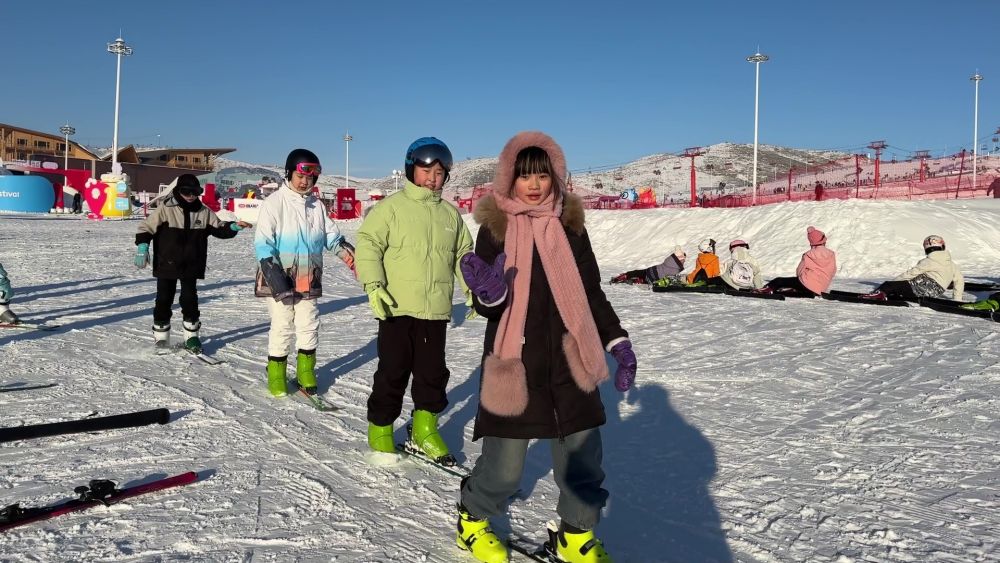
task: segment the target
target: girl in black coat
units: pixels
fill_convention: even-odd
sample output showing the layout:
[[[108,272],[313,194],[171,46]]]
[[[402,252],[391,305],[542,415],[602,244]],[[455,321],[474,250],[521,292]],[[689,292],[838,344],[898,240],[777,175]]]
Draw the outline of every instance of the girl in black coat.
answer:
[[[582,201],[565,191],[566,164],[562,151],[552,138],[540,132],[524,132],[509,141],[501,154],[493,194],[479,200],[474,216],[481,225],[475,251],[463,257],[460,267],[473,294],[475,310],[488,320],[484,348],[480,401],[473,440],[484,439],[482,452],[470,477],[462,483],[457,542],[482,561],[506,561],[507,550],[490,528],[487,518],[499,514],[519,486],[529,439],[550,439],[555,481],[561,490],[557,510],[562,520],[558,528],[550,530],[550,543],[564,561],[611,561],[593,532],[609,493],[603,488],[602,447],[599,427],[607,421],[597,386],[608,377],[605,351],[610,352],[619,363],[614,383],[621,392],[629,389],[634,379],[636,363],[628,336],[600,287],[600,274],[584,223]]]

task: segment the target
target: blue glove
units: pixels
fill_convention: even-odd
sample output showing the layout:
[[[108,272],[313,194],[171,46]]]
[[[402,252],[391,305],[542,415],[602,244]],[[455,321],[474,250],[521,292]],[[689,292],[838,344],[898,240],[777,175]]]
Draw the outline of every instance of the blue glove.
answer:
[[[231,222],[229,227],[232,231],[237,232],[241,231],[242,227],[235,222]]]
[[[137,247],[134,263],[137,268],[140,269],[144,268],[149,262],[149,243],[140,243]]]
[[[625,340],[613,346],[610,352],[618,364],[618,367],[615,374],[615,386],[618,391],[624,392],[630,389],[633,385],[637,369],[637,361],[629,340]]]
[[[507,292],[507,287],[504,277],[504,266],[506,258],[506,254],[502,252],[497,255],[493,265],[489,265],[480,257],[474,253],[470,252],[460,258],[460,269],[464,279],[470,290],[484,303],[494,304],[503,299]]]

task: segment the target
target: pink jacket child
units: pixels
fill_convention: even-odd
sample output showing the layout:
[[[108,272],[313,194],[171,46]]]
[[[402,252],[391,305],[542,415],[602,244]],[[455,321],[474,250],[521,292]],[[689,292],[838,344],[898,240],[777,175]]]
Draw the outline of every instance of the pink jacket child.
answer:
[[[836,254],[825,246],[827,240],[826,235],[821,231],[811,226],[807,230],[807,236],[811,249],[803,254],[796,271],[796,277],[785,277],[772,279],[762,291],[768,293],[779,292],[792,294],[797,293],[808,295],[818,295],[828,290],[836,273]]]

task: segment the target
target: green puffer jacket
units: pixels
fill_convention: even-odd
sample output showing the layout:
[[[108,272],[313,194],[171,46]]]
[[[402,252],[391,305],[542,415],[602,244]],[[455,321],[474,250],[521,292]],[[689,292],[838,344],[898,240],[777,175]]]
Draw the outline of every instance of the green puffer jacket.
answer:
[[[358,278],[368,293],[376,284],[382,284],[398,305],[389,309],[390,316],[408,316],[428,320],[451,320],[455,276],[464,292],[469,293],[459,268],[459,258],[473,249],[473,243],[469,230],[454,206],[441,200],[440,194],[407,181],[402,191],[395,193],[372,207],[357,234],[355,264]]]

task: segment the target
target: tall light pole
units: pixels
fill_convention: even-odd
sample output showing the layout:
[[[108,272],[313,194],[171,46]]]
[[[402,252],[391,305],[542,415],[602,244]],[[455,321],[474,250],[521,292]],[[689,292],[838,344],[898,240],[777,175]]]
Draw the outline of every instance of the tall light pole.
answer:
[[[972,152],[973,158],[973,174],[972,189],[975,190],[977,186],[977,166],[978,132],[978,91],[979,83],[984,77],[977,72],[969,79],[974,82],[975,88],[974,117],[974,131]]]
[[[68,123],[61,127],[60,127],[59,131],[64,134],[65,138],[64,151],[64,170],[68,168],[68,158],[69,150],[68,137],[76,133],[75,128],[71,127]]]
[[[349,187],[349,142],[353,140],[353,137],[348,133],[344,136],[346,156],[345,161],[345,189]]]
[[[133,54],[133,49],[125,43],[120,36],[114,42],[107,45],[107,51],[117,56],[117,62],[115,100],[114,127],[112,154],[112,174],[121,175],[121,168],[117,160],[118,152],[119,112],[120,92],[120,79],[121,61],[123,56],[129,56]]]
[[[403,173],[402,171],[394,169],[393,171],[392,169],[392,174],[394,181],[394,192],[398,191],[398,182]]]
[[[747,61],[755,64],[756,69],[755,90],[754,119],[754,140],[753,159],[752,182],[752,205],[756,205],[757,187],[757,172],[758,150],[758,119],[759,97],[759,73],[760,63],[770,60],[768,56],[760,53],[758,48],[758,52],[746,58]]]

